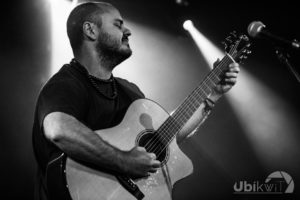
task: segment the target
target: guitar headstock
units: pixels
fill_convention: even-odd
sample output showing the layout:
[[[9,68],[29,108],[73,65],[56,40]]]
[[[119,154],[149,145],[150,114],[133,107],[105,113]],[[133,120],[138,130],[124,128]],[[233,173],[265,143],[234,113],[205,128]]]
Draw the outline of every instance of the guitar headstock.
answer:
[[[234,31],[230,33],[230,34],[225,40],[223,43],[225,47],[225,52],[231,56],[236,62],[240,62],[248,57],[248,55],[252,52],[248,49],[251,45],[251,44],[248,37],[245,35],[239,35]]]

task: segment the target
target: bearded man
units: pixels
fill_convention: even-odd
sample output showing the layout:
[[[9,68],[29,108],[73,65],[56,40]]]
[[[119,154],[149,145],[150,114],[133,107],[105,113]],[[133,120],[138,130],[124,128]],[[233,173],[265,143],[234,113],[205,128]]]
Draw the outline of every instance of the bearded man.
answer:
[[[145,148],[137,146],[128,151],[121,150],[101,138],[95,131],[116,126],[121,122],[130,104],[138,99],[145,98],[143,94],[136,85],[123,79],[114,77],[112,71],[120,63],[131,56],[132,52],[129,43],[130,30],[126,26],[118,10],[109,3],[94,3],[90,2],[81,4],[75,7],[70,14],[67,21],[67,31],[74,57],[70,63],[66,64],[53,76],[49,79],[40,92],[36,106],[33,130],[33,146],[38,168],[35,190],[35,200],[48,200],[50,195],[46,184],[47,180],[46,173],[48,166],[63,153],[69,157],[80,162],[92,165],[99,169],[108,170],[112,173],[125,175],[136,178],[146,177],[157,171],[161,164],[154,153],[147,152]],[[216,101],[220,96],[234,85],[239,68],[237,64],[231,64],[222,84],[218,86],[210,97],[210,101]],[[189,135],[193,129],[198,126],[205,116],[201,110],[192,120],[189,128],[177,135],[177,141],[181,141]],[[203,111],[205,106],[201,107]]]

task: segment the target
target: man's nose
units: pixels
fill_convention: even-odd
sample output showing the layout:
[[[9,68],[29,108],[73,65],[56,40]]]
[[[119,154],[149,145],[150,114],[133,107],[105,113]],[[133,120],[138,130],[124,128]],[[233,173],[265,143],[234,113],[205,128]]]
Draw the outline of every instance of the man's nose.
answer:
[[[124,27],[124,32],[123,30],[124,35],[128,36],[127,37],[131,36],[132,33],[131,32],[128,28]]]

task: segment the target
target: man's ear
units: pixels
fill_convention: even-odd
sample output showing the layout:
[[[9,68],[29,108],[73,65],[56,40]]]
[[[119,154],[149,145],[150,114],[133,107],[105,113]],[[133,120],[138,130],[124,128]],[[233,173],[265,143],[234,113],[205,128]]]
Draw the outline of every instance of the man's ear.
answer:
[[[97,27],[94,23],[90,22],[86,21],[88,22],[84,22],[83,25],[83,34],[90,39],[94,41],[95,40],[97,39],[98,31]]]

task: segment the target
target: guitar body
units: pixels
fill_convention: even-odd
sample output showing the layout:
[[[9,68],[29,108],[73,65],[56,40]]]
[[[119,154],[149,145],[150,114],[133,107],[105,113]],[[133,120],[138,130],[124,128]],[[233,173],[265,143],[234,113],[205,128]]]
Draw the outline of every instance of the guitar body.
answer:
[[[101,138],[119,149],[127,151],[138,145],[142,138],[147,134],[156,134],[152,132],[158,129],[170,115],[156,103],[146,99],[141,99],[133,102],[127,111],[123,120],[118,126],[96,132]],[[67,157],[65,169],[67,186],[71,197],[74,200],[133,200],[137,199],[121,185],[114,175],[93,169],[79,163]],[[191,174],[193,170],[192,164],[189,158],[181,151],[177,145],[176,139],[173,139],[166,150],[165,158],[163,161],[164,165],[155,173],[153,173],[147,178],[139,179],[134,181],[141,191],[146,196],[142,199],[149,200],[168,200],[172,199],[172,188],[175,182]]]

